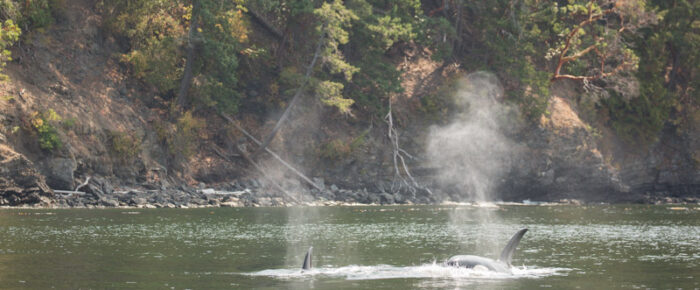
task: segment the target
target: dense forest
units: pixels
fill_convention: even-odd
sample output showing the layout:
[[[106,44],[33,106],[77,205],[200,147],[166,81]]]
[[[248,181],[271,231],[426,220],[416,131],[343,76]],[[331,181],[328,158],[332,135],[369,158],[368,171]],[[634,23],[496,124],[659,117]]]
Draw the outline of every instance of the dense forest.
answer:
[[[429,126],[448,123],[457,112],[453,96],[465,74],[481,71],[491,72],[505,91],[499,101],[515,108],[518,127],[508,135],[531,148],[542,136],[534,133],[552,119],[553,97],[562,97],[584,124],[585,146],[601,152],[600,161],[626,183],[624,172],[629,160],[665,156],[680,173],[695,176],[673,181],[686,187],[680,191],[670,185],[660,190],[666,194],[695,192],[700,161],[697,132],[700,121],[700,2],[689,0],[564,0],[560,1],[516,0],[473,1],[467,0],[351,0],[347,1],[209,0],[118,0],[76,5],[67,0],[1,0],[0,4],[2,65],[6,71],[27,69],[27,53],[52,34],[66,30],[78,8],[100,17],[96,31],[100,43],[110,42],[109,58],[137,92],[128,97],[157,115],[141,133],[130,128],[102,130],[100,137],[115,168],[132,166],[144,153],[149,133],[163,152],[159,164],[186,183],[227,181],[225,177],[204,177],[191,168],[214,143],[216,158],[228,159],[233,145],[244,134],[230,126],[221,116],[248,129],[261,140],[262,146],[252,143],[243,154],[256,159],[268,145],[313,175],[332,180],[340,179],[316,173],[337,166],[363,176],[363,164],[371,162],[361,154],[379,155],[372,147],[391,148],[386,139],[386,116],[392,122],[387,130],[418,138]],[[5,120],[4,141],[36,163],[53,156],[80,155],[66,148],[72,128],[86,116],[70,117],[47,103],[27,108],[15,121]],[[407,137],[384,157],[387,174],[413,178],[406,165],[399,171],[396,158],[421,154],[422,143]],[[288,149],[289,135],[298,134],[292,123],[300,121],[312,109],[320,111],[320,128],[301,149]],[[656,180],[638,182],[641,193],[658,180],[663,161],[644,166],[656,168]],[[76,166],[75,181],[96,173],[95,168]],[[230,171],[239,176],[251,165],[241,158]],[[430,75],[417,80],[409,71],[430,67]],[[684,154],[680,157],[668,157],[668,147]],[[13,74],[3,75],[4,82],[14,82]],[[409,166],[423,167],[418,157]],[[620,192],[636,191],[633,184],[632,189],[615,187]],[[102,176],[119,175],[116,168]],[[3,104],[9,104],[14,97],[9,93]],[[520,186],[517,180],[502,188]],[[559,172],[572,172],[569,164]],[[364,181],[378,176],[367,173]],[[38,146],[40,150],[16,148]],[[543,186],[532,190],[546,192]],[[275,136],[286,130],[287,136]]]

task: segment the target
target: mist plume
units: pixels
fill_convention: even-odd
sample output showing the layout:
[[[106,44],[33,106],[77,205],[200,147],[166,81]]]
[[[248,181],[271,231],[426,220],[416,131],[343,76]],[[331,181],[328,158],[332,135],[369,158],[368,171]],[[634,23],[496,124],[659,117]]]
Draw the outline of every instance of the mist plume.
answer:
[[[493,200],[495,187],[509,169],[512,159],[517,155],[514,142],[503,133],[513,125],[516,110],[502,103],[503,89],[495,76],[485,72],[477,72],[468,75],[461,80],[454,99],[458,110],[453,119],[448,125],[432,128],[428,138],[427,155],[432,167],[438,170],[436,178],[439,187],[444,189],[448,194],[447,199],[454,201],[484,202]]]

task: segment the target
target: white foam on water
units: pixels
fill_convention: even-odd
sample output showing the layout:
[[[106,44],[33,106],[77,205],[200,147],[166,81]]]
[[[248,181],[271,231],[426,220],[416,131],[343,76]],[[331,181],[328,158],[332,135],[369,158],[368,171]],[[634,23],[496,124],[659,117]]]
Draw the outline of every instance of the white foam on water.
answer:
[[[281,279],[291,279],[315,277],[322,276],[322,277],[341,278],[349,280],[367,280],[390,279],[421,278],[437,278],[461,280],[494,280],[528,278],[541,278],[551,276],[565,276],[573,269],[563,268],[514,267],[512,267],[512,274],[495,272],[485,269],[472,269],[452,267],[447,267],[436,263],[434,264],[425,264],[417,266],[401,266],[382,265],[366,266],[352,265],[339,267],[325,266],[303,271],[299,269],[272,269],[249,273],[243,273],[244,275],[255,276],[264,276]]]

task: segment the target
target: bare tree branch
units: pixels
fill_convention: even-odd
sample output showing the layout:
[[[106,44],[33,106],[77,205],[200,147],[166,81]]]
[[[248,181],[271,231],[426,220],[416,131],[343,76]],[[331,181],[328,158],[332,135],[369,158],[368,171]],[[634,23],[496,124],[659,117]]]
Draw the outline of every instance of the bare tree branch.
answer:
[[[398,188],[394,188],[395,182],[392,186],[392,191],[395,193],[405,186],[414,195],[418,189],[424,190],[430,194],[433,194],[429,189],[419,184],[411,174],[409,169],[405,161],[404,155],[412,159],[415,158],[399,147],[399,137],[398,133],[394,127],[391,105],[391,101],[389,101],[389,110],[384,119],[388,127],[388,137],[392,145],[394,170],[394,180],[398,179],[400,180]]]

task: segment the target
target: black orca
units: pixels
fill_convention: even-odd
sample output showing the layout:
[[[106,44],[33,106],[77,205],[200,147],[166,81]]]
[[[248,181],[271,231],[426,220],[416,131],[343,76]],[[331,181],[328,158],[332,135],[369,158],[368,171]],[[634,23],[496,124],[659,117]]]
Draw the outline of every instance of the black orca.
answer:
[[[502,251],[499,259],[495,260],[483,257],[471,255],[458,255],[452,257],[444,264],[448,266],[471,268],[485,267],[489,270],[498,272],[511,273],[511,263],[512,257],[521,239],[528,230],[527,228],[518,231],[510,240]]]
[[[516,232],[502,251],[499,259],[495,260],[483,257],[471,255],[457,255],[450,258],[443,264],[446,266],[454,267],[477,268],[484,268],[493,271],[505,273],[511,273],[512,264],[511,263],[512,257],[520,241],[528,229],[524,228]],[[310,247],[305,256],[302,266],[302,270],[310,270],[312,267],[312,251],[313,247]]]

